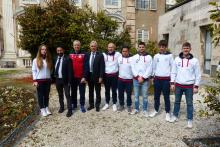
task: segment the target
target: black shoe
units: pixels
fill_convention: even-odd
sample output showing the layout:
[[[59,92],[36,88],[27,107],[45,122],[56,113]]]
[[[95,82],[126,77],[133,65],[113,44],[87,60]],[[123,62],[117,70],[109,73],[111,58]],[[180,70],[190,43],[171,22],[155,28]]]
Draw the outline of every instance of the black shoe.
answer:
[[[124,110],[124,106],[122,105],[120,105],[118,111],[120,111],[120,112]]]
[[[71,117],[73,113],[71,112],[73,111],[68,110],[67,115],[66,113],[66,117]]]
[[[89,111],[95,108],[93,107],[95,106],[90,106],[86,109]]]
[[[59,113],[63,113],[64,112],[64,108],[60,108],[58,112]]]
[[[99,112],[100,110],[100,108],[98,107],[96,107],[96,112]]]

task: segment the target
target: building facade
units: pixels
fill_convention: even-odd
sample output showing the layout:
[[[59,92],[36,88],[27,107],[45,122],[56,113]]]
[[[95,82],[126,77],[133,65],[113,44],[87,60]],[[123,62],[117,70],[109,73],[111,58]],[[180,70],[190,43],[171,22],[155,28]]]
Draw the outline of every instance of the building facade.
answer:
[[[95,12],[103,11],[114,20],[116,20],[119,25],[118,32],[122,31],[126,28],[128,28],[130,33],[132,43],[134,46],[140,41],[146,42],[150,40],[151,41],[157,41],[158,29],[158,20],[159,16],[165,13],[165,6],[166,0],[69,0],[70,3],[74,2],[77,6],[82,8],[87,5]],[[0,15],[3,17],[0,17],[0,67],[27,67],[31,66],[30,54],[26,51],[19,48],[17,43],[19,39],[19,29],[20,29],[15,18],[23,12],[23,7],[31,5],[39,4],[43,6],[47,0],[0,0]]]
[[[201,71],[205,74],[209,75],[214,76],[216,72],[216,68],[219,63],[220,59],[220,46],[214,47],[210,33],[208,26],[213,23],[209,18],[210,14],[209,11],[214,8],[209,5],[210,0],[188,0],[188,2],[175,8],[174,8],[163,15],[159,17],[158,31],[158,35],[159,39],[166,39],[168,42],[168,46],[176,57],[181,50],[183,43],[187,41],[191,43],[192,47],[192,51],[193,55],[199,59],[201,67]],[[219,2],[219,0],[215,0]]]
[[[146,42],[150,40],[151,41],[157,41],[158,29],[158,20],[159,16],[165,13],[166,1],[167,0],[71,0],[69,1],[74,1],[77,6],[82,7],[86,5],[90,6],[94,12],[104,11],[107,15],[111,17],[118,22],[119,26],[119,32],[123,30],[125,29],[123,28],[129,28],[131,37],[131,40],[133,44],[137,44],[138,41],[141,41]]]

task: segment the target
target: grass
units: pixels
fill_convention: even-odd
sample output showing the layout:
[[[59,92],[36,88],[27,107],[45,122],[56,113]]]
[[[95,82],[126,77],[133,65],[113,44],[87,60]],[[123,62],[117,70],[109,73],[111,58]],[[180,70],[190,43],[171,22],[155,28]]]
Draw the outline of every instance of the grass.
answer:
[[[19,71],[17,70],[11,69],[13,70],[0,70],[0,77],[3,76],[9,75],[15,73]]]

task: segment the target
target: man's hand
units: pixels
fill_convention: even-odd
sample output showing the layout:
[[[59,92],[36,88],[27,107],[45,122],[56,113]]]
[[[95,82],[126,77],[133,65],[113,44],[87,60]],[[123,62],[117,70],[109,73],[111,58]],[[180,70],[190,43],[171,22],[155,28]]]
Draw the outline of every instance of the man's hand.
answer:
[[[86,83],[86,79],[84,78],[82,78],[81,81],[81,83]]]
[[[138,81],[140,84],[144,82],[144,81],[143,77],[138,77]]]
[[[170,87],[171,91],[175,91],[175,85],[173,84],[172,83]]]
[[[98,83],[102,83],[103,79],[102,81],[102,77],[101,79],[100,77]]]
[[[193,88],[193,92],[194,94],[198,93],[198,88],[196,87]]]
[[[38,86],[38,82],[33,82],[33,86]]]

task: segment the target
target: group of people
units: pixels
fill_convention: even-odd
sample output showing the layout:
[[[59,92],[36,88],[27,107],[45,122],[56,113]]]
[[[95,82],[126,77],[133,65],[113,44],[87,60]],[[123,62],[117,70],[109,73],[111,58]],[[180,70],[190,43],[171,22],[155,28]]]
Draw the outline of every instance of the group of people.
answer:
[[[37,57],[33,60],[33,64],[32,68],[34,84],[37,87],[38,101],[42,116],[50,115],[51,113],[48,107],[51,79],[55,79],[56,88],[59,96],[59,101],[60,107],[58,112],[60,113],[64,112],[64,93],[67,101],[67,117],[72,116],[74,110],[77,109],[77,92],[79,88],[80,111],[84,113],[87,111],[94,109],[98,112],[100,111],[101,95],[101,84],[104,83],[105,91],[105,104],[102,110],[107,110],[110,106],[110,100],[112,97],[112,107],[113,111],[123,111],[125,108],[125,102],[124,93],[126,93],[127,112],[134,115],[140,112],[139,101],[139,97],[142,96],[143,100],[142,109],[144,117],[154,117],[159,113],[160,107],[160,96],[162,91],[164,98],[166,115],[165,119],[170,122],[174,122],[178,120],[180,108],[181,98],[184,92],[186,98],[187,108],[187,127],[192,128],[193,112],[193,94],[198,92],[199,83],[201,78],[199,62],[190,52],[191,50],[191,43],[185,42],[182,46],[182,50],[179,55],[179,56],[174,59],[172,54],[167,49],[167,42],[164,40],[159,41],[158,45],[160,50],[153,58],[146,51],[144,42],[140,42],[138,45],[137,54],[131,56],[127,46],[122,47],[121,52],[115,51],[116,47],[114,43],[109,43],[106,52],[99,52],[97,49],[98,46],[96,41],[92,41],[90,44],[90,50],[87,54],[80,49],[81,46],[80,41],[76,40],[73,43],[73,51],[66,55],[64,54],[65,50],[62,46],[56,47],[57,56],[53,61],[46,45],[41,45],[38,50]],[[150,113],[148,111],[148,89],[153,78],[154,92],[154,111]],[[172,116],[170,112],[170,90],[175,91],[175,97],[174,108]],[[89,107],[85,109],[85,99],[86,83],[88,83],[89,91]],[[132,90],[134,93],[134,109],[132,109]],[[95,89],[96,99],[94,102],[94,90]],[[117,101],[119,98],[119,107],[117,107]]]

